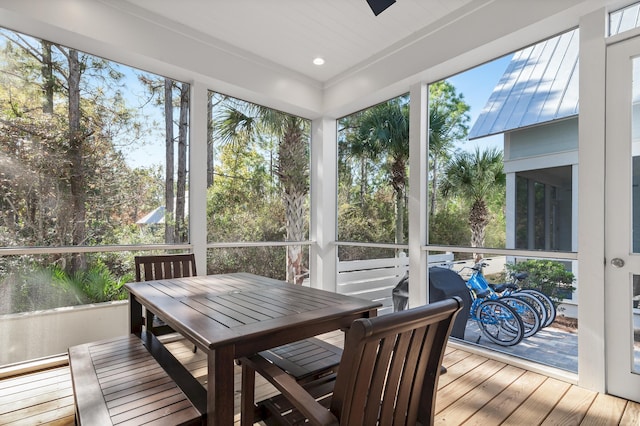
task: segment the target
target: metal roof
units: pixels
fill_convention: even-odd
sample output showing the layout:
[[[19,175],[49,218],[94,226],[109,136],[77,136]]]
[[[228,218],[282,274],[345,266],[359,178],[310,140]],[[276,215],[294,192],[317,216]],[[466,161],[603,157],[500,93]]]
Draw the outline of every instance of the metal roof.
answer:
[[[165,222],[166,210],[165,206],[160,206],[155,209],[138,220],[137,219],[136,224],[141,225],[145,225],[164,224]],[[187,192],[185,195],[185,215],[189,215],[189,195]],[[174,208],[176,207],[177,201],[176,197],[174,197]]]
[[[469,134],[469,139],[475,139],[508,131],[568,117],[578,114],[578,76],[579,30],[577,29],[516,52],[506,70],[474,124]]]
[[[160,206],[138,220],[136,224],[140,225],[165,224],[165,206]]]

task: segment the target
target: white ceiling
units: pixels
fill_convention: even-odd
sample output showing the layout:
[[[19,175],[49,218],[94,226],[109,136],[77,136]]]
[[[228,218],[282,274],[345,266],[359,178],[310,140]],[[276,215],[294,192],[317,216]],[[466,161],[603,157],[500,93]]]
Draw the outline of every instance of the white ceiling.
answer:
[[[451,21],[464,14],[470,6],[486,4],[489,0],[400,0],[376,17],[364,0],[181,0],[126,0],[129,11],[178,29],[184,26],[221,41],[236,54],[253,54],[322,83],[328,82],[351,69],[357,69],[423,36],[430,26],[440,20]],[[312,65],[312,60],[317,56],[323,57],[326,61],[323,66]]]

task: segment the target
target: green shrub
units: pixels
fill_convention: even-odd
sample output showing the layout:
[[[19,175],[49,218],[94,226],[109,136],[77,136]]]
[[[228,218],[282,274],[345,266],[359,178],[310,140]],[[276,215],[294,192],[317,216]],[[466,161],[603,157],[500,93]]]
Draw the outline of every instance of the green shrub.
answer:
[[[78,295],[82,295],[85,303],[96,303],[117,300],[122,300],[128,298],[128,293],[123,286],[128,282],[134,281],[134,277],[130,274],[117,278],[103,262],[99,261],[86,271],[79,271],[70,275],[57,266],[52,266],[52,272],[53,282],[69,290]]]
[[[559,302],[563,299],[570,298],[572,293],[575,289],[573,285],[575,278],[574,274],[566,269],[564,264],[558,261],[538,259],[532,259],[510,264],[506,264],[506,269],[511,273],[516,273],[525,272],[529,274],[524,286],[529,288],[533,288],[541,291],[551,297],[554,302]]]

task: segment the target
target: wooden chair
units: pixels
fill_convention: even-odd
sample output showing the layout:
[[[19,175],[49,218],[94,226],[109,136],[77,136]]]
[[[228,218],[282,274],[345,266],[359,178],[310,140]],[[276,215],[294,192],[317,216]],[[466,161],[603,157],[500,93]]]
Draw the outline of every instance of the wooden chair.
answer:
[[[197,275],[196,268],[195,257],[192,253],[190,254],[155,255],[143,256],[136,256],[135,259],[136,282],[176,278],[189,277]],[[157,336],[175,332],[160,319],[155,317],[153,313],[147,310],[146,313],[146,326],[147,330]],[[197,347],[194,347],[196,353]]]
[[[253,375],[257,371],[274,385],[282,394],[259,403],[255,410],[267,424],[303,424],[307,418],[312,425],[373,425],[377,424],[428,425],[433,423],[436,392],[444,350],[454,320],[463,305],[461,298],[455,297],[420,307],[373,318],[356,320],[347,332],[344,352],[335,379],[325,377],[306,385],[299,384],[289,375],[263,357],[256,355],[242,359],[243,377]],[[249,424],[252,420],[253,412],[243,412],[243,424]]]

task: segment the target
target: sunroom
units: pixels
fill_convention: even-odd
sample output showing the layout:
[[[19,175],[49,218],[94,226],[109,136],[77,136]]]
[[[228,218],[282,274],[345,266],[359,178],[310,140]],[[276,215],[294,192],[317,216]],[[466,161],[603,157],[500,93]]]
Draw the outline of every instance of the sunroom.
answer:
[[[430,267],[446,264],[458,272],[484,258],[487,276],[500,282],[529,262],[550,262],[571,273],[564,289],[555,287],[565,333],[539,333],[509,350],[464,337],[451,339],[451,347],[507,363],[591,391],[640,402],[639,291],[637,165],[637,58],[640,48],[638,9],[634,1],[574,0],[535,2],[500,0],[398,0],[376,16],[364,0],[318,2],[180,2],[140,0],[1,1],[0,6],[2,49],[0,192],[0,367],[6,376],[30,362],[63,362],[67,347],[128,333],[128,304],[122,283],[133,280],[133,257],[140,254],[194,252],[200,275],[245,271],[307,286],[381,301],[380,315],[392,311],[392,289],[408,273],[408,306],[427,304]],[[457,179],[453,161],[493,153],[502,167],[481,197],[486,217],[483,225],[474,227],[472,182]],[[503,114],[493,130],[468,131],[498,103]],[[555,97],[573,105],[570,113],[542,119]],[[565,353],[547,354],[571,341],[570,363],[553,362]],[[523,51],[530,56],[514,64]],[[565,62],[569,50],[577,57]]]

